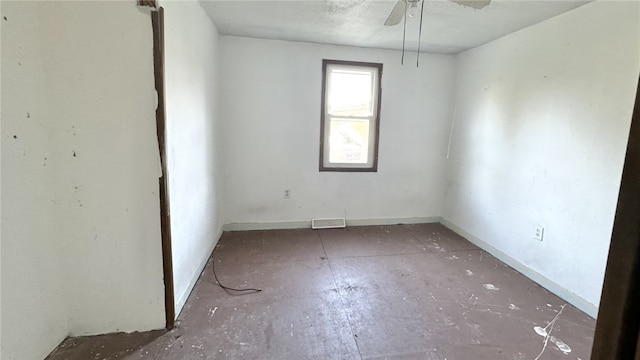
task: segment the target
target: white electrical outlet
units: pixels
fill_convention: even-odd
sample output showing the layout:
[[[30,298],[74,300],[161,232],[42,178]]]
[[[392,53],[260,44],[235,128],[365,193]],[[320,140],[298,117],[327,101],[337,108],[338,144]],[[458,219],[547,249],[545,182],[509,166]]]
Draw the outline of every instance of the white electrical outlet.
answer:
[[[284,192],[284,198],[286,199],[290,199],[291,197],[291,191],[289,189],[285,189]]]
[[[544,235],[544,227],[541,225],[536,225],[534,235],[534,239],[535,239],[539,241],[543,241]]]

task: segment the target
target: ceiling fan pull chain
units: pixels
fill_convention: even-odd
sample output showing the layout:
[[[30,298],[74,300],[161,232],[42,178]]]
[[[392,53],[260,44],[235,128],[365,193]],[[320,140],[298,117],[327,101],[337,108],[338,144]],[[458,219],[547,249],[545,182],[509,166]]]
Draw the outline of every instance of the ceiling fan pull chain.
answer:
[[[403,41],[402,48],[401,65],[405,64],[404,63],[405,46],[406,32],[407,13],[408,3],[405,6],[405,12],[403,30]],[[409,0],[404,0],[407,1]]]
[[[419,65],[419,60],[421,44],[421,39],[422,29],[423,19],[425,0],[422,0],[421,9],[420,19],[419,32],[418,44],[417,55],[416,66],[418,69]]]

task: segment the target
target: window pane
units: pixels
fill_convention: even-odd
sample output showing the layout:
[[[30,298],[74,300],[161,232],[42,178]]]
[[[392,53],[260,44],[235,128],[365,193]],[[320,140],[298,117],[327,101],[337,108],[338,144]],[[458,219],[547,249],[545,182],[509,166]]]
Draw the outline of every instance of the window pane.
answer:
[[[328,110],[330,115],[347,116],[371,116],[373,112],[372,85],[372,73],[365,71],[334,69],[330,71],[329,87]]]
[[[330,125],[329,144],[330,142],[329,159],[329,163],[341,163],[364,164],[368,163],[369,137],[370,120],[335,118],[331,118]]]
[[[380,95],[382,72],[382,64],[323,59],[323,74],[320,153],[320,171],[377,172]]]

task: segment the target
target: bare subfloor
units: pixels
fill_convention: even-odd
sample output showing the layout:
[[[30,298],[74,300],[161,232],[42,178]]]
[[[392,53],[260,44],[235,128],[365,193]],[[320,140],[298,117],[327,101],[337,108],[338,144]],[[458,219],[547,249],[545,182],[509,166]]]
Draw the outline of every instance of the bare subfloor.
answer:
[[[314,359],[423,359],[427,360],[530,359],[589,359],[595,321],[588,316],[439,224],[351,227],[346,229],[254,231],[224,233],[214,253],[215,268],[221,282],[228,286],[261,288],[263,292],[233,296],[216,285],[210,260],[195,287],[173,330],[67,339],[48,359]]]

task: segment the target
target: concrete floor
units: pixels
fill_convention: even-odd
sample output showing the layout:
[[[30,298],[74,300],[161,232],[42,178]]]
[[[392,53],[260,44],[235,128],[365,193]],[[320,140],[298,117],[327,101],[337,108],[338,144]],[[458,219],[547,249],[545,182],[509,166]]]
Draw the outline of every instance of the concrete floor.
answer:
[[[439,224],[358,227],[316,231],[308,229],[225,233],[214,251],[215,267],[221,283],[234,287],[259,287],[263,292],[243,295],[230,295],[215,284],[210,260],[195,287],[173,330],[67,339],[48,359],[348,359],[422,359],[426,360],[531,359],[589,359],[595,323],[593,319]]]

